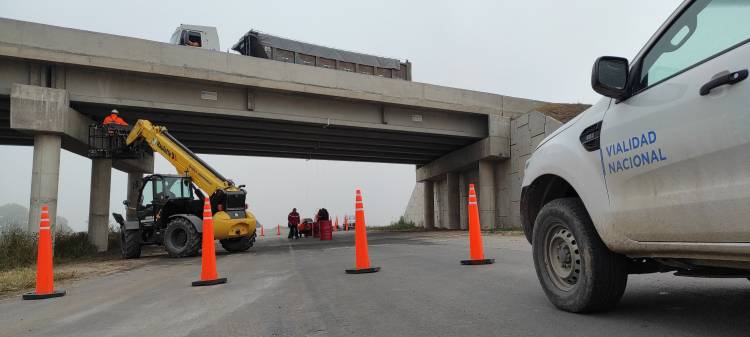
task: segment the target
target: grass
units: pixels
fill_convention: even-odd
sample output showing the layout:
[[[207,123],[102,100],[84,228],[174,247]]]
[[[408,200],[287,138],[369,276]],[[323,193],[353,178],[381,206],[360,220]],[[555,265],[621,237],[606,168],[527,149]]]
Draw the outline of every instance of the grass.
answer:
[[[28,267],[17,268],[9,270],[0,271],[0,294],[34,288],[36,280],[36,271],[34,267]],[[66,271],[62,272],[54,272],[54,278],[56,282],[77,277],[77,273],[74,271]]]
[[[424,229],[419,227],[414,223],[406,220],[402,215],[398,222],[392,222],[389,226],[375,227],[368,227],[368,230],[378,231],[393,232],[421,231]]]

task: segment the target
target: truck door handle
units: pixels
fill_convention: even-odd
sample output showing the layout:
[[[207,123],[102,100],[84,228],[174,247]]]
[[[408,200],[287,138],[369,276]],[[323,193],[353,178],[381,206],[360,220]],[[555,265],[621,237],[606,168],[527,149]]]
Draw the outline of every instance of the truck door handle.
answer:
[[[748,71],[749,70],[745,69],[718,77],[710,81],[703,85],[700,89],[700,95],[703,96],[707,95],[714,89],[720,86],[725,85],[731,85],[735,84],[744,80],[748,77]]]

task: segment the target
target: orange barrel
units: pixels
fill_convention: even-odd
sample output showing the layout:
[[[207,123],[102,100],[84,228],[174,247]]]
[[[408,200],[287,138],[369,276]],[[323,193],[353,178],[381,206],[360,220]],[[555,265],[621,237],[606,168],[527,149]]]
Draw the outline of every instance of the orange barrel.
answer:
[[[313,237],[316,238],[320,238],[320,223],[321,222],[317,221],[312,224],[312,229]]]
[[[323,221],[319,221],[319,224],[320,240],[332,240],[332,222],[329,220],[321,220]]]

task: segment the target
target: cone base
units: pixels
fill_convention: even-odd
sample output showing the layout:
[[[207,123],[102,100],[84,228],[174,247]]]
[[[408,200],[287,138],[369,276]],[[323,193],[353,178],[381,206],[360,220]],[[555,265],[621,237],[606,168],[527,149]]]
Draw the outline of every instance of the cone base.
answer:
[[[223,284],[227,283],[227,278],[216,278],[218,279],[210,280],[201,280],[192,282],[192,286],[209,286],[214,285]]]
[[[479,259],[475,260],[461,260],[461,264],[464,265],[480,265],[493,264],[495,261],[495,259]]]
[[[45,299],[65,296],[67,291],[63,290],[56,290],[50,293],[38,294],[35,292],[24,293],[22,296],[23,300],[32,300]]]
[[[378,272],[380,269],[380,267],[370,267],[372,268],[352,269],[348,269],[344,271],[348,274],[356,274],[373,273]]]

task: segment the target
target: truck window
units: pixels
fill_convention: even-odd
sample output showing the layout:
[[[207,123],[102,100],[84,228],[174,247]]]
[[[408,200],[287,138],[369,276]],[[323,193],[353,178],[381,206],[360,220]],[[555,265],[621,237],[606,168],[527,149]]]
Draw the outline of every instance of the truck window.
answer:
[[[187,34],[187,41],[185,41],[185,45],[196,47],[202,47],[201,34],[200,32],[192,31],[188,31]]]
[[[682,72],[705,60],[713,57],[745,43],[750,39],[750,25],[747,20],[750,16],[750,2],[743,0],[697,0],[676,20],[671,25],[647,53],[644,58],[640,79],[639,88],[647,88]]]

